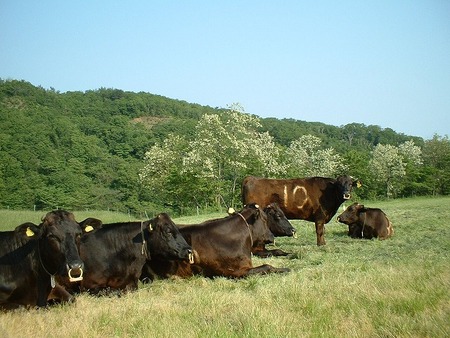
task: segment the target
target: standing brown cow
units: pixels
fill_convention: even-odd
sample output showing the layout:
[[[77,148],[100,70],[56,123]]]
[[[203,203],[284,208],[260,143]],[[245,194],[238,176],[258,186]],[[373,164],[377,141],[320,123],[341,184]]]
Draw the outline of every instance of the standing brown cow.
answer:
[[[300,219],[315,222],[316,233],[317,237],[317,245],[325,245],[324,232],[324,225],[330,221],[337,211],[340,205],[351,197],[351,193],[352,187],[361,183],[349,176],[341,176],[335,179],[333,178],[315,177],[291,179],[271,179],[249,176],[244,179],[242,186],[242,204],[257,203],[264,206],[274,202],[278,204],[285,214],[288,219]]]

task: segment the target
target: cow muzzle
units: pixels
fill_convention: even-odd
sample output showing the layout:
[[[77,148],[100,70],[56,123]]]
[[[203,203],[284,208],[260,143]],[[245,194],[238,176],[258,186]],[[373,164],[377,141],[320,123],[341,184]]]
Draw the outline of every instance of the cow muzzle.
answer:
[[[75,282],[83,280],[83,264],[81,263],[82,264],[77,263],[72,265],[68,268],[68,273],[69,281],[71,282]]]
[[[292,229],[292,237],[295,239],[297,239],[298,235],[297,237],[297,233],[295,229]]]
[[[194,254],[192,250],[189,250],[188,256],[189,262],[190,264],[194,264],[195,260],[194,259]]]

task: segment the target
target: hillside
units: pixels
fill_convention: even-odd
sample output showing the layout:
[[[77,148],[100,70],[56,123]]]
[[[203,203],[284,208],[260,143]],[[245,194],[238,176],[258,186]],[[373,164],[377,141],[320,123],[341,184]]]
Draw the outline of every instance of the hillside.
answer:
[[[0,208],[50,209],[55,208],[84,209],[102,209],[139,212],[160,208],[140,185],[138,181],[138,172],[141,167],[144,154],[151,146],[162,141],[171,133],[192,137],[198,120],[205,114],[224,114],[225,110],[168,98],[144,92],[136,93],[104,88],[82,92],[71,92],[61,93],[53,89],[47,90],[24,81],[0,80]],[[334,147],[342,156],[351,152],[367,152],[379,143],[397,145],[411,139],[419,146],[423,146],[425,141],[421,138],[397,133],[390,129],[354,124],[339,127],[288,119],[271,119],[261,119],[262,129],[273,136],[276,143],[283,147],[302,135],[310,134],[321,138],[325,147]]]

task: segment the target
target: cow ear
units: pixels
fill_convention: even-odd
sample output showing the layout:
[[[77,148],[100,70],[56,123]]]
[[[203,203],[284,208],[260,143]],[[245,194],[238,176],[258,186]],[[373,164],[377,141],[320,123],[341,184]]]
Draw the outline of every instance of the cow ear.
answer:
[[[93,231],[95,229],[101,228],[102,226],[102,221],[98,219],[94,218],[88,218],[79,223],[79,224],[83,232],[86,233]]]
[[[41,231],[40,227],[32,223],[28,222],[20,225],[17,228],[16,226],[15,232],[22,234],[24,236],[31,238],[35,238],[39,236],[41,232]]]
[[[154,230],[153,225],[154,219],[144,222],[141,222],[141,229],[145,228],[143,227],[148,227],[149,232]]]
[[[269,210],[274,209],[274,208],[273,204],[269,204],[263,209],[265,210]]]
[[[27,237],[31,237],[35,236],[35,232],[29,227],[27,227],[26,232]]]

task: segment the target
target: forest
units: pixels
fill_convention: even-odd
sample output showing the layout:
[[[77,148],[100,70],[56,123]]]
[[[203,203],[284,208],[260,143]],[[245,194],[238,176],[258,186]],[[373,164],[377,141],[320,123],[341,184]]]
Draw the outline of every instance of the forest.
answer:
[[[152,214],[163,211],[178,215],[192,213],[201,209],[215,210],[240,204],[240,184],[246,175],[283,178],[290,177],[322,176],[335,177],[344,173],[361,179],[363,186],[355,191],[356,199],[385,199],[424,195],[450,195],[450,142],[447,135],[436,135],[429,140],[373,125],[354,123],[337,127],[321,123],[289,119],[262,118],[245,113],[245,109],[235,102],[224,108],[204,106],[144,92],[135,93],[109,88],[62,93],[52,88],[46,89],[22,80],[0,80],[0,208],[46,210],[60,208],[71,210],[109,210],[140,214]]]

